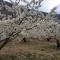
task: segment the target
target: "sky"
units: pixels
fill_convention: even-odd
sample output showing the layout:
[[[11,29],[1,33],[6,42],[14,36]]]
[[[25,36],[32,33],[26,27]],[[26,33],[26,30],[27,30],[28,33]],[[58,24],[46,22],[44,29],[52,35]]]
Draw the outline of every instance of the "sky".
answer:
[[[52,8],[53,10],[53,7],[58,6],[56,11],[58,12],[56,13],[60,13],[60,0],[44,0],[41,4],[41,8],[40,6],[39,10],[45,12],[50,12]],[[25,3],[21,2],[20,1],[21,5],[27,5]],[[30,1],[32,0],[28,0],[26,1]],[[5,0],[8,1],[10,0]],[[14,1],[16,0],[11,0]]]
[[[45,0],[41,3],[42,7],[40,8],[41,9],[41,11],[44,11],[44,12],[50,12],[52,8],[52,9],[57,6],[60,5],[60,0]],[[59,7],[58,8],[59,8]],[[58,9],[59,10],[59,9]]]

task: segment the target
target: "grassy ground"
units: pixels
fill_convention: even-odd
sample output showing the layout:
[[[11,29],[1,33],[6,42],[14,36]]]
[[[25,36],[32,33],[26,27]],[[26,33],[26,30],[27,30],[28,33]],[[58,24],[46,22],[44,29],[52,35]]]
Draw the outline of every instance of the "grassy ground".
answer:
[[[49,41],[51,42],[43,41],[39,41],[35,40],[35,41],[23,43],[23,42],[18,43],[14,42],[11,42],[7,44],[4,48],[1,49],[3,50],[0,50],[0,60],[60,60],[60,49],[57,49],[56,46],[56,42]]]

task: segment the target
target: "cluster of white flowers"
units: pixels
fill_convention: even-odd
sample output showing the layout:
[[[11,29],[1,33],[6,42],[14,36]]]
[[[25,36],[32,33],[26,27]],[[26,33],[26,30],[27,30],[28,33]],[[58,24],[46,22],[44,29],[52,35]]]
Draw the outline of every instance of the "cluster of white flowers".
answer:
[[[55,38],[55,37],[57,38],[60,39],[59,37],[60,37],[60,24],[57,22],[51,17],[50,16],[44,16],[44,14],[42,12],[40,14],[37,14],[37,11],[31,11],[31,10],[28,12],[28,11],[27,12],[25,8],[23,8],[25,10],[21,13],[21,9],[23,7],[19,8],[19,12],[16,13],[19,13],[19,15],[17,17],[10,20],[9,18],[8,20],[2,20],[2,21],[0,21],[0,40],[6,39],[5,38],[7,38],[7,37],[11,36],[11,37],[15,37],[13,35],[11,35],[12,33],[16,35],[17,35],[16,38],[20,40],[19,37],[21,38],[23,38],[23,37],[32,37],[33,38],[45,39],[45,38],[54,37]],[[20,36],[17,38],[17,36]],[[18,11],[18,9],[16,11]],[[17,34],[17,33],[19,33]],[[15,34],[16,33],[16,34]]]

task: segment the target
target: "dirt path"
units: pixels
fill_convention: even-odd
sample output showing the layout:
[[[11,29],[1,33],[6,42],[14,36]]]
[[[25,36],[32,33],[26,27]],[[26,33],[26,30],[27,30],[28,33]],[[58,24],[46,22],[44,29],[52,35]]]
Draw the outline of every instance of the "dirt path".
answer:
[[[52,53],[57,51],[56,47],[56,43],[44,41],[35,41],[23,43],[24,42],[16,43],[16,41],[13,41],[9,42],[6,46],[1,49],[3,50],[0,50],[0,54],[15,54],[13,55],[18,54],[21,52],[22,54],[22,52],[26,52],[35,53],[33,52],[39,53],[43,53],[41,52],[46,53]]]

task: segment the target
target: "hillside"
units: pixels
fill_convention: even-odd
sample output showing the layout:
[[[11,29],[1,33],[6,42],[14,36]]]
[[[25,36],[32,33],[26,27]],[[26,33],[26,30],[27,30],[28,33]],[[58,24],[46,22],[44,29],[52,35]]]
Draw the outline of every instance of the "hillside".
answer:
[[[2,20],[6,19],[6,20],[15,18],[16,17],[16,13],[14,9],[13,8],[13,4],[9,2],[3,0],[1,1],[0,2],[0,20]]]

